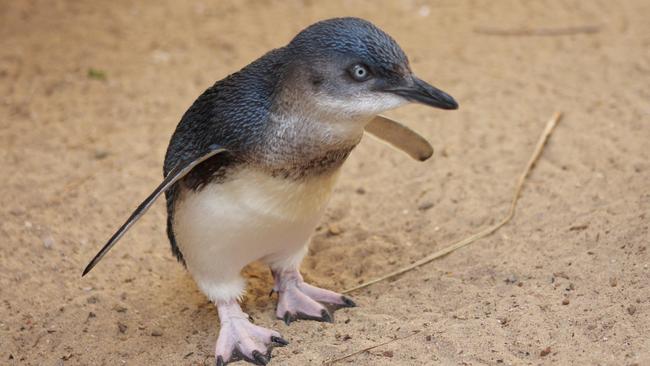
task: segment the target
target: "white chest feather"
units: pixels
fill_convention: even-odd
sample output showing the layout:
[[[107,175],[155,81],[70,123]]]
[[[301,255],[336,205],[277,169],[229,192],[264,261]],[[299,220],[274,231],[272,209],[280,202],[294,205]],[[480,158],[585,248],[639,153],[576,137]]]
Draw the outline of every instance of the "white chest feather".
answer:
[[[322,215],[337,177],[337,173],[295,181],[273,177],[263,172],[250,169],[242,169],[232,173],[224,183],[209,184],[196,192],[187,190],[182,192],[176,204],[174,216],[174,233],[189,270],[198,281],[235,275],[248,263],[273,256],[293,253],[305,245]]]

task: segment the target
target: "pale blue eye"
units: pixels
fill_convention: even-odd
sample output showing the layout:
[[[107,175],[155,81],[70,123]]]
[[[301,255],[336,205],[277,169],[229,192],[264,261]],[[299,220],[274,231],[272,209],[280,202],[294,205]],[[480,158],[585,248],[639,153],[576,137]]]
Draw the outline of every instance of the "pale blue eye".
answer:
[[[363,65],[359,64],[354,64],[349,71],[353,79],[357,81],[364,81],[368,79],[370,75],[370,74],[367,68]]]

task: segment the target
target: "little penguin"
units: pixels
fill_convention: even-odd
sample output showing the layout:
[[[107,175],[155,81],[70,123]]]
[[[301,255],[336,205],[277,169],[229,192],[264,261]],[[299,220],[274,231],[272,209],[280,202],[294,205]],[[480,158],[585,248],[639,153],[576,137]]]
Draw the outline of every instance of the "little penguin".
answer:
[[[459,106],[451,96],[415,76],[404,52],[393,38],[365,19],[346,17],[320,21],[299,32],[286,46],[272,50],[242,69],[209,87],[185,113],[172,136],[164,160],[164,180],[136,209],[88,265],[82,275],[87,274],[163,192],[166,198],[168,236],[173,254],[187,269],[201,290],[216,306],[221,324],[215,350],[216,365],[242,360],[261,365],[269,363],[272,347],[287,345],[279,332],[254,325],[238,304],[246,288],[240,271],[252,261],[260,261],[270,266],[278,299],[276,316],[288,324],[299,318],[332,322],[331,309],[356,306],[347,296],[305,283],[298,269],[307,251],[312,233],[322,217],[343,163],[366,131],[406,152],[417,160],[426,160],[434,152],[426,140],[407,127],[379,114],[414,101],[442,109],[455,109]]]

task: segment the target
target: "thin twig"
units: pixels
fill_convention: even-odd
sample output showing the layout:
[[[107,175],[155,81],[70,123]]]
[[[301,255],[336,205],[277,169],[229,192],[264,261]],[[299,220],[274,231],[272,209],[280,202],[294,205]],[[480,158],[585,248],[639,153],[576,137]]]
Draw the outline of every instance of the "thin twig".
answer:
[[[446,255],[471,243],[479,239],[490,235],[510,221],[514,216],[516,206],[526,179],[529,175],[538,159],[541,155],[548,139],[562,116],[562,112],[555,112],[551,119],[547,123],[545,128],[537,143],[536,147],[523,172],[517,182],[515,190],[508,213],[500,222],[464,239],[452,244],[421,259],[408,266],[397,270],[375,279],[346,290],[342,293],[349,293],[369,286],[382,281],[398,276],[430,262],[438,258]]]
[[[602,27],[595,25],[590,25],[586,26],[580,26],[561,28],[549,28],[531,29],[527,28],[513,29],[502,29],[486,27],[478,27],[474,29],[474,32],[478,34],[498,36],[560,36],[580,34],[593,34],[600,31]]]
[[[391,343],[409,338],[415,335],[420,333],[420,330],[414,330],[413,333],[403,337],[395,338],[385,342],[368,347],[360,350],[335,359],[323,362],[323,365],[331,365],[354,356]]]

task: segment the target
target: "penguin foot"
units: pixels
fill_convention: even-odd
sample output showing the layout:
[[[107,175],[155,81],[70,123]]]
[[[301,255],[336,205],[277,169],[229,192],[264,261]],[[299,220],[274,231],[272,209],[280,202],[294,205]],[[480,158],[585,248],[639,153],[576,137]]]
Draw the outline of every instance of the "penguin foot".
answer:
[[[279,346],[284,346],[289,343],[282,338],[278,332],[252,324],[246,315],[239,309],[233,313],[220,311],[221,323],[221,327],[216,345],[215,353],[216,363],[217,366],[223,366],[229,363],[241,360],[257,365],[267,365],[271,358],[271,352],[274,347]]]
[[[276,279],[276,285],[274,290],[280,294],[276,311],[276,316],[288,325],[292,322],[299,319],[320,321],[327,322],[333,322],[332,312],[343,307],[353,307],[357,305],[349,298],[341,294],[328,290],[319,288],[308,284],[304,282],[301,275],[296,271],[273,272]]]

